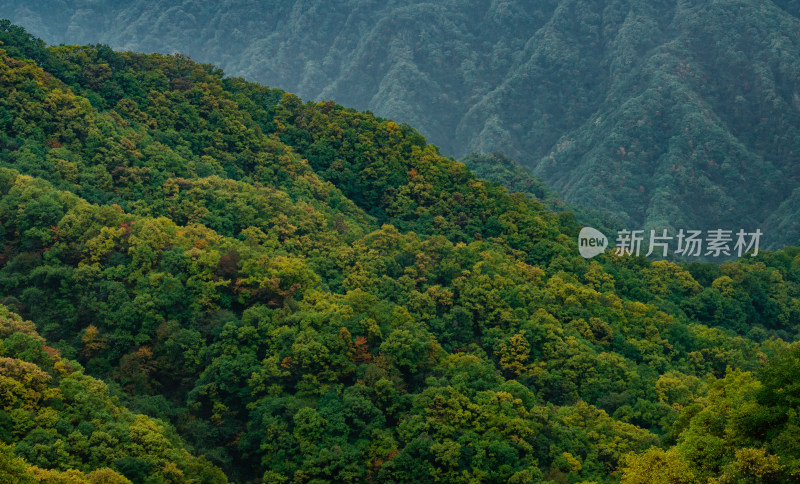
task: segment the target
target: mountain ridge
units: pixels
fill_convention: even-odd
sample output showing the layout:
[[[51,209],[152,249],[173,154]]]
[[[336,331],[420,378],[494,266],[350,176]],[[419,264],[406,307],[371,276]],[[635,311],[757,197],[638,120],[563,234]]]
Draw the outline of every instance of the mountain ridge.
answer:
[[[162,8],[156,0],[140,0],[124,6],[108,2],[69,5],[57,1],[32,4],[3,0],[0,8],[52,42],[103,42],[122,49],[182,52],[220,65],[230,72],[286,89],[310,100],[328,99],[414,125],[447,155],[460,157],[472,152],[502,152],[531,169],[570,204],[596,207],[613,214],[633,229],[761,229],[768,248],[796,245],[800,231],[794,223],[800,154],[800,102],[795,87],[800,81],[800,62],[794,54],[800,42],[796,2],[749,1],[689,2],[628,0],[598,3],[580,0],[538,2],[535,7],[520,1],[431,4],[427,2],[352,3],[332,6],[325,2],[217,3],[202,6],[188,1]]]

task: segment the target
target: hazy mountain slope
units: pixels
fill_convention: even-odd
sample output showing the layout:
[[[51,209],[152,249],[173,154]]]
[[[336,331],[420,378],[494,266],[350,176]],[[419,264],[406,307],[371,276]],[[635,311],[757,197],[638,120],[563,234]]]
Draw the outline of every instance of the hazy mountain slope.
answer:
[[[162,4],[157,2],[101,3],[46,2],[34,4],[3,1],[0,9],[5,15],[50,42],[91,43],[101,41],[119,49],[188,54],[199,60],[216,63],[232,73],[291,91],[309,99],[332,98],[338,102],[413,124],[450,154],[459,154],[454,134],[459,120],[475,102],[502,82],[506,74],[515,64],[515,52],[521,51],[530,35],[546,23],[557,2],[541,3],[534,10],[501,2],[480,2],[472,6],[461,2],[343,2],[189,2]],[[528,33],[522,36],[510,35],[509,28]]]
[[[499,152],[487,154],[471,153],[461,159],[475,174],[481,178],[495,182],[505,187],[512,193],[523,193],[532,198],[542,201],[551,211],[560,213],[565,212],[574,214],[576,220],[580,225],[593,227],[604,233],[613,234],[624,228],[624,224],[612,214],[583,206],[571,206],[560,199],[546,183],[534,176],[528,169]]]
[[[632,228],[763,228],[766,245],[795,244],[800,238],[800,229],[773,214],[797,187],[800,156],[800,55],[800,25],[797,2],[746,1],[690,2],[628,0],[601,2],[570,0],[528,3],[520,1],[334,3],[309,0],[293,2],[79,2],[2,0],[0,11],[51,42],[105,42],[118,49],[187,53],[196,59],[217,63],[231,73],[288,89],[308,99],[327,98],[414,125],[447,155],[460,156],[470,151],[501,151],[530,167],[568,202],[612,212]]]

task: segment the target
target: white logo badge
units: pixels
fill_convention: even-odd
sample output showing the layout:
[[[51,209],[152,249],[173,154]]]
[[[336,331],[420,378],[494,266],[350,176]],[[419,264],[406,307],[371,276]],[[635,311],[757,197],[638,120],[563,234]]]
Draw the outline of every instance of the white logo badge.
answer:
[[[593,228],[589,227],[585,227],[581,229],[578,238],[578,243],[580,255],[587,259],[591,258],[601,253],[603,253],[608,245],[608,240],[604,234]]]

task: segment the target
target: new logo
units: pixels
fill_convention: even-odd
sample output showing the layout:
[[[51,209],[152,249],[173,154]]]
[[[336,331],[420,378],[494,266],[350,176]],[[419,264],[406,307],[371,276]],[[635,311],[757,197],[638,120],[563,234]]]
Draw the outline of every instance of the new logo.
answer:
[[[591,258],[603,252],[608,245],[608,240],[604,234],[593,228],[589,227],[585,227],[581,229],[578,238],[578,243],[580,255],[587,259]]]

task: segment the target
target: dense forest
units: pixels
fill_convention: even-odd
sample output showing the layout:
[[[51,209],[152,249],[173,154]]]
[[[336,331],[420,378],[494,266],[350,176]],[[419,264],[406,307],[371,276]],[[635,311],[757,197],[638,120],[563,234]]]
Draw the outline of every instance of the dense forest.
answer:
[[[314,101],[329,100],[412,125],[447,156],[462,157],[468,153],[501,151],[530,169],[567,202],[612,213],[629,229],[762,229],[765,246],[776,248],[800,243],[800,97],[800,4],[795,0],[579,0],[361,1],[333,2],[322,0],[268,1],[166,2],[162,0],[42,1],[0,0],[1,13],[51,43],[106,43],[117,49],[171,54],[178,52],[221,67],[231,74],[287,90]]]
[[[182,56],[117,52],[105,45],[49,46],[8,21],[0,21],[0,448],[0,481],[117,483],[536,482],[800,482],[800,298],[800,246],[746,257],[736,262],[684,264],[605,254],[588,261],[578,255],[576,219],[534,180],[510,191],[476,176],[466,165],[444,156],[411,126],[328,102],[305,102],[293,94],[225,75],[221,69]]]

